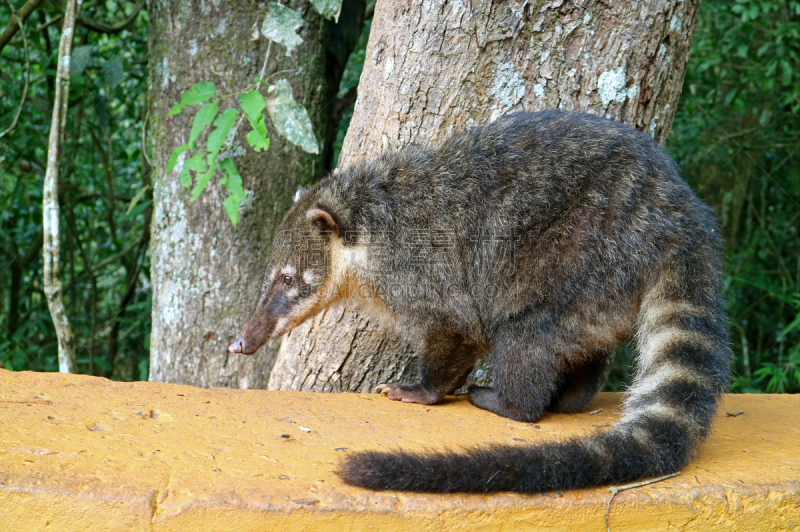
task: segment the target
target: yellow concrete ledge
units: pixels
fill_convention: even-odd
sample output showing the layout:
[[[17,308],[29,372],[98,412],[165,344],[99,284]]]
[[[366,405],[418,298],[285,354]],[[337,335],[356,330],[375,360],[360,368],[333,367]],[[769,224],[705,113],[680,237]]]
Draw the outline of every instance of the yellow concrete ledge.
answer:
[[[525,444],[607,426],[618,417],[619,396],[602,393],[589,407],[604,410],[598,414],[547,415],[537,424],[515,423],[475,408],[459,397],[435,406],[400,404],[376,395],[249,391],[144,383],[118,383],[94,377],[0,371],[0,531],[253,531],[288,530],[329,531],[448,530],[604,530],[604,514],[610,494],[608,488],[530,495],[435,495],[369,491],[344,485],[332,473],[342,455],[357,450],[400,447],[414,450],[498,442]],[[716,530],[771,531],[800,529],[800,396],[731,395],[726,398],[712,434],[696,460],[677,477],[617,494],[610,509],[611,530]]]

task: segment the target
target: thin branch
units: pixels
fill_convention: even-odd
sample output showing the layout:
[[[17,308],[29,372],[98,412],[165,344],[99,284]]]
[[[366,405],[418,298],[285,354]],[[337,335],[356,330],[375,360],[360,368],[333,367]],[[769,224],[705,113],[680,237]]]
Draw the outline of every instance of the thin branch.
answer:
[[[229,135],[223,147],[226,149],[229,145],[228,139],[233,140],[246,115],[241,114],[236,123],[232,129],[233,133]],[[262,79],[265,74],[271,50],[272,40],[269,40],[265,57],[261,70],[258,77]],[[241,92],[246,92],[258,88],[258,83],[251,84]],[[233,95],[227,95],[219,97],[222,99],[225,97]]]
[[[10,265],[15,265],[22,269],[23,269],[34,259],[41,248],[43,243],[43,234],[41,230],[33,240],[30,246],[24,255],[18,255],[13,258],[9,264]]]
[[[52,18],[48,21],[42,24],[37,28],[29,33],[34,34],[39,33],[43,31],[48,28],[48,27],[57,23],[63,18],[63,14],[59,14]],[[21,38],[15,38],[8,43],[11,45],[17,45],[23,42]],[[14,61],[14,58],[9,58],[5,58]]]
[[[81,202],[93,199],[101,199],[108,200],[113,199],[125,203],[130,203],[132,197],[128,196],[121,195],[115,194],[110,194],[110,195],[97,192],[77,196],[75,199],[76,202]]]
[[[41,2],[41,0],[28,0],[18,11],[14,12],[13,6],[10,5],[12,13],[8,25],[0,36],[0,54],[6,45],[21,27],[22,24],[29,14],[35,10]]]
[[[372,0],[368,1],[365,9],[364,20],[369,20],[373,18],[376,4],[376,0]]]
[[[12,14],[12,21],[16,19],[23,39],[24,46],[26,70],[25,83],[20,103],[13,121],[11,125],[7,129],[0,133],[0,138],[11,132],[16,126],[27,96],[29,86],[30,72],[30,66],[29,53],[26,33],[24,27],[23,20],[15,14]],[[13,12],[13,6],[9,0],[6,1]]]
[[[332,116],[332,120],[334,124],[338,125],[346,111],[355,104],[358,94],[358,87],[355,86],[350,88],[344,96],[340,98],[336,98],[333,103]]]
[[[785,291],[787,285],[792,286],[792,276],[789,272],[783,260],[782,256],[774,242],[770,234],[769,229],[764,222],[762,215],[758,213],[758,209],[753,204],[752,214],[755,217],[761,228],[768,245],[770,249],[777,259],[777,263],[782,274],[782,280],[784,281],[783,288]]]
[[[110,25],[102,23],[81,15],[77,19],[77,24],[90,30],[95,32],[109,34],[116,34],[128,28],[135,20],[141,10],[146,4],[146,0],[139,0],[134,7],[130,16],[121,22],[115,25]],[[54,6],[63,11],[63,9],[56,1],[50,1]]]
[[[751,133],[757,132],[760,128],[760,126],[756,126],[751,128],[743,129],[733,133],[723,135],[718,137],[697,159],[701,159],[706,156],[720,144],[728,140],[731,140],[738,137],[743,137],[748,135]]]
[[[128,304],[133,300],[146,249],[147,249],[149,232],[143,234],[140,240],[140,245],[132,267],[128,272],[128,278],[126,284],[125,290],[119,304],[119,311],[112,317],[111,326],[108,342],[108,355],[107,360],[111,368],[107,372],[107,377],[110,379],[113,373],[119,346],[119,331],[121,323],[119,319],[124,316]]]
[[[148,238],[148,236],[143,235],[127,244],[121,251],[93,265],[87,267],[88,271],[84,273],[74,281],[76,284],[84,281],[92,277],[97,272],[107,266],[119,260],[123,257],[144,240]]]
[[[108,153],[111,150],[106,150],[91,128],[89,132],[95,146],[98,150],[101,157],[107,188],[113,195],[113,178],[111,174],[111,165]],[[107,221],[112,239],[112,242],[116,243],[116,229],[113,217],[113,206],[110,200],[106,200],[106,207]]]
[[[148,164],[148,165],[152,166],[152,164],[147,153],[146,132],[146,125],[149,119],[150,113],[149,96],[146,100],[146,104],[147,110],[142,124],[141,139],[141,150],[144,157]]]
[[[60,243],[58,183],[59,162],[63,141],[68,101],[70,60],[77,12],[78,8],[76,0],[68,0],[66,8],[59,47],[52,116],[48,145],[47,166],[43,189],[43,235],[44,287],[58,342],[59,370],[63,373],[77,373],[74,348],[75,340],[70,326],[63,299],[63,290],[60,279]]]
[[[43,31],[52,25],[57,24],[63,17],[62,13],[52,18],[48,21],[42,24],[36,29],[31,33],[39,33]],[[18,44],[16,39],[10,43],[13,44]]]
[[[267,78],[263,80],[266,83],[270,79],[276,75],[284,73],[293,72],[297,69],[286,69],[284,70],[277,71],[270,74]]]
[[[116,25],[112,26],[97,22],[81,15],[78,19],[78,24],[91,30],[99,33],[112,34],[118,33],[128,28],[135,20],[141,10],[146,4],[146,0],[139,0],[133,9],[132,13],[128,18]]]

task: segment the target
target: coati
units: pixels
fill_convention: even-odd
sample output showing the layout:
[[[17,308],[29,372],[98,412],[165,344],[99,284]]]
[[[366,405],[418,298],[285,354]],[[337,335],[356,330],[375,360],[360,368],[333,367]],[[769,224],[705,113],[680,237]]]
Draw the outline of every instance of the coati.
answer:
[[[673,472],[686,464],[707,434],[720,397],[729,385],[730,373],[719,234],[711,210],[698,199],[680,177],[675,163],[650,137],[627,126],[587,114],[552,112],[514,114],[448,138],[439,148],[409,147],[354,166],[313,185],[290,209],[276,238],[253,315],[229,350],[249,355],[341,297],[356,297],[378,305],[416,345],[419,356],[419,382],[391,383],[378,387],[391,399],[432,405],[461,385],[477,357],[489,354],[494,372],[494,387],[471,387],[468,398],[473,405],[518,421],[536,422],[545,411],[576,412],[604,385],[614,346],[623,339],[635,337],[639,358],[622,419],[610,430],[560,442],[420,454],[376,451],[355,453],[344,461],[339,474],[348,483],[372,489],[433,492],[538,492],[626,482]]]

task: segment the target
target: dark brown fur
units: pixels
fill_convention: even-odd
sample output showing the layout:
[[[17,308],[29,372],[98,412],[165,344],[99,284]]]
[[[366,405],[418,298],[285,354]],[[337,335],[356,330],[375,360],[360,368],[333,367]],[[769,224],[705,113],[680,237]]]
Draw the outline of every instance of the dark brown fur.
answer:
[[[718,235],[712,213],[681,180],[674,162],[647,136],[623,125],[585,114],[545,113],[513,115],[450,138],[437,150],[416,147],[389,154],[326,179],[307,192],[291,210],[276,241],[257,309],[232,351],[249,353],[351,290],[360,290],[361,298],[376,301],[418,347],[421,380],[412,384],[392,383],[381,388],[392,399],[434,404],[458,385],[480,355],[492,357],[494,388],[471,388],[469,398],[473,405],[519,421],[537,421],[545,410],[568,412],[580,410],[604,384],[613,347],[621,340],[635,335],[640,357],[622,421],[610,431],[565,442],[528,447],[492,447],[477,451],[424,455],[379,451],[350,455],[339,474],[348,482],[370,488],[421,491],[540,491],[628,481],[674,471],[687,462],[708,431],[718,398],[729,384],[729,358]],[[292,285],[282,281],[291,269]]]

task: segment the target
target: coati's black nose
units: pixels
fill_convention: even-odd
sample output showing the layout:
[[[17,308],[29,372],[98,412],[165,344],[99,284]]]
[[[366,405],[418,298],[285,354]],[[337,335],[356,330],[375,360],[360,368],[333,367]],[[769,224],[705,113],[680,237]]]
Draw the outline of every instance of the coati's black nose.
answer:
[[[244,353],[245,349],[245,342],[244,337],[240,336],[228,347],[228,351],[232,353]]]

